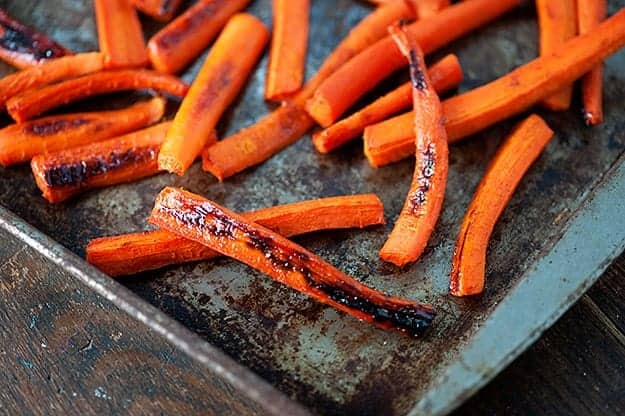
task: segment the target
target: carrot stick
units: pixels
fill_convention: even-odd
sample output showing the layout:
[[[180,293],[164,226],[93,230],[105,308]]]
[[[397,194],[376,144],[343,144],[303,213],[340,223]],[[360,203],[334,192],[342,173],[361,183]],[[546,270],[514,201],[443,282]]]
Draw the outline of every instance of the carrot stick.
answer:
[[[302,87],[304,75],[309,29],[310,0],[273,0],[273,34],[266,81],[265,98],[269,100],[282,100],[298,91]]]
[[[129,275],[170,265],[194,261],[207,260],[217,257],[218,253],[203,245],[163,230],[145,232],[93,239],[87,247],[87,261],[105,273],[112,276]],[[375,194],[332,197],[299,202],[266,208],[241,214],[248,220],[268,228],[285,237],[324,230],[354,228],[362,228],[374,225],[384,224],[383,204]]]
[[[553,132],[541,117],[532,115],[516,127],[516,128],[501,146],[491,163],[480,183],[464,218],[457,240],[453,256],[450,289],[451,294],[455,296],[465,296],[478,294],[484,291],[486,252],[490,236],[499,217],[512,196],[515,189],[531,165],[538,157],[552,137]]]
[[[30,161],[35,155],[58,151],[117,136],[149,125],[157,121],[163,116],[165,109],[165,100],[161,98],[154,98],[149,101],[138,103],[122,110],[69,114],[46,117],[21,124],[12,125],[0,130],[0,165],[7,166]]]
[[[348,142],[352,139],[362,134],[366,126],[380,121],[393,114],[410,106],[412,102],[412,84],[408,82],[348,117],[317,133],[313,133],[313,143],[318,151],[325,154]],[[451,53],[428,69],[434,90],[438,93],[443,93],[459,85],[463,77],[461,66],[456,56]]]
[[[180,97],[184,97],[189,87],[178,78],[146,70],[116,70],[94,73],[48,86],[21,94],[12,98],[7,101],[7,109],[12,118],[19,123],[26,121],[57,107],[97,95],[121,91],[141,89],[152,89]]]
[[[269,32],[260,20],[250,14],[242,13],[232,17],[217,40],[176,115],[174,122],[161,149],[158,158],[159,168],[180,175],[186,171],[206,146],[214,144],[209,139],[220,117],[240,91],[261,54],[269,38]]]
[[[136,11],[128,0],[94,0],[94,5],[100,50],[105,56],[105,64],[107,68],[138,67],[148,66],[148,56],[140,22]]]
[[[411,0],[416,2],[417,15],[419,19],[425,19],[433,16],[438,13],[443,9],[450,6],[451,2],[450,0]]]
[[[8,99],[27,90],[42,86],[62,80],[100,71],[103,67],[103,55],[95,52],[62,57],[44,62],[39,65],[24,69],[0,79],[0,106],[4,106]]]
[[[540,56],[549,55],[559,50],[567,40],[576,36],[577,32],[576,0],[536,0],[536,6],[539,26],[540,48]],[[572,94],[572,84],[566,86],[552,95],[542,100],[541,104],[548,109],[555,111],[560,111],[567,110],[570,106]]]
[[[589,126],[599,124],[603,121],[603,108],[602,104],[603,94],[603,63],[600,63],[590,71],[583,76],[581,83],[583,107],[583,115],[585,123]],[[597,26],[602,21],[606,18],[607,12],[606,0],[577,0],[578,24],[579,33],[584,34],[589,32]]]
[[[518,68],[506,75],[492,82],[468,92],[448,99],[443,102],[443,109],[449,141],[454,142],[464,138],[496,123],[526,110],[544,98],[573,82],[616,51],[625,46],[625,8],[607,19],[590,32],[570,40],[551,56],[540,57]],[[407,113],[366,128],[364,135],[365,153],[373,166],[381,166],[407,157],[414,152],[413,127],[413,115]]]
[[[176,11],[181,4],[181,0],[132,0],[132,4],[140,11],[159,21],[164,22],[171,20]]]
[[[318,87],[313,96],[306,104],[306,109],[310,116],[322,126],[327,127],[334,123],[343,113],[368,91],[392,73],[407,64],[389,36],[380,40],[363,51],[330,76]],[[497,18],[520,4],[521,0],[466,0],[447,8],[429,18],[417,21],[408,27],[426,55],[467,33]]]
[[[178,73],[187,66],[208,47],[212,40],[216,37],[232,15],[243,9],[249,4],[250,0],[200,0],[151,38],[148,43],[148,54],[153,67],[158,71],[171,74]]]
[[[34,157],[31,161],[31,167],[37,185],[42,192],[45,199],[52,203],[58,203],[87,190],[133,181],[158,173],[157,158],[158,151],[165,137],[171,122],[165,122],[145,129],[103,141]]]
[[[159,227],[205,245],[222,254],[236,259],[313,298],[381,328],[397,330],[415,336],[421,335],[430,325],[435,314],[432,308],[419,303],[389,296],[366,286],[343,273],[312,253],[274,232],[199,196],[174,188],[165,188],[158,196],[149,221]]]
[[[0,59],[1,59],[18,68],[22,69],[37,65],[49,60],[72,54],[69,50],[54,41],[43,34],[30,27],[24,25],[10,17],[4,10],[0,9]]]

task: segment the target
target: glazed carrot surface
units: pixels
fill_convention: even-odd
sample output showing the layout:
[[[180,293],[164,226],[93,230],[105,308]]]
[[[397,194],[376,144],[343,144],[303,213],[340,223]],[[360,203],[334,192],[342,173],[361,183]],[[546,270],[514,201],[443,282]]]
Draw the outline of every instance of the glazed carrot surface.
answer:
[[[200,0],[152,37],[148,43],[148,55],[153,67],[158,71],[171,74],[178,73],[186,67],[206,49],[219,33],[232,15],[243,9],[249,4],[250,0]]]
[[[35,156],[31,161],[31,168],[37,185],[42,192],[45,199],[52,203],[61,202],[81,192],[88,190],[137,180],[158,173],[157,158],[158,151],[165,137],[171,122],[165,122],[145,129],[103,141],[47,154]]]
[[[171,20],[178,8],[180,7],[182,0],[130,0],[131,2],[137,9],[155,19],[163,22]]]
[[[165,110],[165,101],[161,98],[154,98],[146,102],[142,102],[121,110],[68,114],[47,117],[19,124],[11,125],[0,130],[0,165],[8,166],[29,161],[36,155],[63,150],[93,142],[100,141],[136,130],[154,123],[161,119]]]
[[[14,120],[20,123],[33,118],[57,107],[97,95],[121,91],[147,89],[155,90],[179,97],[184,97],[189,87],[178,78],[148,70],[117,70],[94,73],[23,93],[12,98],[7,101],[7,110]]]
[[[552,137],[553,132],[540,116],[532,115],[518,126],[504,142],[492,161],[479,185],[462,223],[453,256],[450,287],[451,294],[455,296],[477,295],[484,290],[486,255],[489,238],[498,219],[527,170],[538,157]]]
[[[159,168],[182,176],[206,146],[214,145],[209,140],[214,129],[222,114],[236,97],[247,80],[254,66],[261,55],[269,37],[269,32],[260,20],[250,14],[242,13],[232,17],[215,43],[176,115],[172,126],[158,156]]]
[[[170,265],[186,262],[212,259],[220,254],[201,244],[164,230],[146,232],[99,238],[91,241],[87,247],[87,260],[102,271],[112,276],[129,275]],[[248,220],[268,228],[285,237],[324,230],[354,228],[362,228],[374,225],[384,224],[384,215],[382,202],[373,194],[354,195],[324,198],[270,207],[242,214]]]
[[[174,188],[166,188],[158,195],[149,221],[156,226],[205,245],[224,255],[234,258],[309,296],[319,301],[383,329],[396,330],[415,336],[421,335],[431,324],[435,315],[432,308],[416,302],[389,296],[368,287],[328,264],[314,254],[272,231],[199,196]]]

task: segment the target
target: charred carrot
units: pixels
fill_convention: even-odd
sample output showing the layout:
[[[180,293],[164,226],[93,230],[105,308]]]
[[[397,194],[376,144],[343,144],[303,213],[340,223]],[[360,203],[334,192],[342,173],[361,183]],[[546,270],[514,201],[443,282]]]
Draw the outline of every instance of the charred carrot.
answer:
[[[105,55],[105,64],[107,68],[140,67],[146,66],[148,62],[148,56],[141,26],[137,13],[132,4],[127,0],[94,0],[94,5],[100,50]]]
[[[412,84],[408,82],[348,117],[317,133],[313,133],[313,142],[317,150],[322,153],[327,153],[348,142],[352,139],[362,134],[366,126],[380,121],[393,114],[410,106],[412,99]],[[447,56],[431,67],[428,71],[434,90],[438,93],[443,93],[459,85],[463,77],[461,66],[456,56],[452,54]]]
[[[58,151],[117,136],[149,125],[157,121],[163,116],[165,109],[165,101],[161,98],[155,98],[149,101],[139,103],[122,110],[69,114],[47,117],[20,124],[12,125],[0,130],[0,165],[7,166],[29,161],[35,155]]]
[[[603,108],[602,104],[603,94],[603,63],[600,63],[590,71],[583,77],[581,82],[584,120],[587,125],[593,125],[600,124],[603,120]],[[606,0],[577,0],[578,10],[578,29],[580,34],[585,34],[592,30],[602,21],[606,18],[607,12]]]
[[[224,255],[234,258],[311,297],[322,303],[328,304],[357,318],[388,330],[392,329],[415,336],[421,335],[431,324],[435,314],[432,308],[419,303],[389,296],[364,285],[325,262],[314,254],[272,231],[199,196],[174,188],[165,188],[158,196],[149,221],[159,227],[202,244]]]
[[[189,87],[179,79],[175,77],[146,70],[116,70],[96,73],[69,80],[24,93],[7,100],[7,110],[14,120],[20,123],[33,118],[54,108],[96,95],[128,90],[151,89],[167,93],[179,97],[184,97]]]
[[[576,9],[576,0],[536,0],[536,5],[539,27],[539,34],[540,56],[549,55],[563,47],[564,43],[577,34]],[[570,106],[572,94],[572,85],[567,85],[555,94],[542,100],[542,105],[551,110],[556,111],[560,111],[567,110]]]
[[[148,54],[153,67],[158,71],[171,74],[178,73],[187,66],[208,47],[212,40],[216,37],[232,15],[243,9],[249,4],[250,0],[200,0],[151,38],[148,44]]]
[[[450,0],[407,0],[410,1],[415,1],[417,11],[417,15],[419,19],[423,19],[428,18],[438,13],[446,7],[450,6],[451,2]]]
[[[353,58],[324,81],[316,90],[312,98],[307,101],[306,108],[308,114],[323,127],[328,127],[333,123],[364,94],[393,72],[405,65],[405,60],[389,36],[373,44]],[[432,17],[415,22],[407,28],[414,34],[418,43],[426,54],[438,49],[455,39],[495,19],[519,5],[521,0],[466,0],[442,10]]]
[[[37,185],[42,192],[45,199],[52,203],[61,202],[77,194],[88,190],[137,180],[158,173],[157,155],[161,145],[165,138],[170,122],[165,122],[148,128],[111,139],[65,150],[35,156],[31,161],[31,168]]]
[[[303,82],[308,39],[309,25],[310,0],[273,0],[273,33],[266,81],[265,98],[269,100],[281,100],[297,92],[302,86]]]
[[[87,247],[87,261],[111,276],[129,275],[170,265],[179,263],[212,259],[220,254],[203,245],[163,230],[100,238],[91,241]],[[384,224],[383,204],[374,194],[364,194],[324,198],[271,207],[241,214],[248,220],[268,228],[285,237],[293,236],[323,230],[353,228],[362,228],[374,225]]]
[[[159,21],[165,22],[171,20],[176,11],[181,6],[181,0],[131,0],[133,5],[142,12]]]
[[[455,142],[509,117],[521,113],[544,98],[573,82],[615,52],[625,45],[625,8],[607,19],[589,33],[571,39],[552,55],[540,57],[518,68],[506,75],[492,82],[468,92],[448,99],[443,102],[443,111],[446,121],[446,129],[450,142]],[[365,128],[364,137],[365,153],[373,166],[381,166],[407,157],[414,153],[413,126],[413,114],[407,113]]]
[[[478,294],[483,291],[485,279],[486,252],[490,236],[497,221],[525,173],[540,154],[552,137],[554,133],[538,115],[532,115],[520,124],[503,143],[495,156],[480,183],[465,215],[456,243],[453,256],[450,287],[451,294],[455,296],[465,296]]]
[[[269,32],[262,22],[250,14],[243,13],[233,16],[212,48],[205,62],[176,115],[172,126],[158,156],[159,168],[182,176],[206,146],[214,144],[209,139],[220,117],[240,91],[261,54],[269,38]]]
[[[72,54],[69,50],[54,41],[43,34],[30,27],[24,25],[10,17],[4,10],[0,9],[0,59],[1,59],[16,67],[21,69],[36,65],[49,60]]]

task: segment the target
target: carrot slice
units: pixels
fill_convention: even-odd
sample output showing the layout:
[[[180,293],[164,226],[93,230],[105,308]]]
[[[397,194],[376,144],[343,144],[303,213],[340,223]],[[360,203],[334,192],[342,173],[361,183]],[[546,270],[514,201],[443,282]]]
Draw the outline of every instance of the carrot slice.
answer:
[[[158,151],[165,138],[167,130],[170,126],[171,122],[165,122],[148,128],[111,139],[65,150],[36,156],[31,161],[31,167],[37,185],[42,192],[45,199],[52,203],[58,203],[87,190],[133,181],[158,173],[157,158]]]
[[[603,96],[603,63],[600,63],[590,71],[583,76],[581,83],[584,121],[588,126],[599,124],[603,121],[603,108],[602,104]],[[607,7],[606,0],[577,0],[578,24],[579,33],[583,34],[587,33],[593,29],[602,21],[606,18],[607,12]]]
[[[513,194],[515,189],[529,168],[539,155],[553,136],[553,132],[541,117],[533,115],[520,123],[501,146],[491,163],[480,183],[465,215],[457,240],[453,256],[450,289],[451,294],[455,296],[465,296],[478,294],[483,291],[485,279],[486,252],[490,236],[499,217]]]
[[[448,99],[443,102],[443,110],[449,142],[455,142],[496,123],[526,110],[544,98],[573,82],[616,51],[625,46],[625,8],[607,19],[590,32],[570,40],[552,55],[540,57],[518,68],[506,75],[492,82],[468,92]],[[366,128],[364,136],[365,153],[373,166],[381,166],[407,157],[414,153],[413,126],[413,114],[407,113]]]
[[[69,114],[47,117],[20,124],[12,125],[0,130],[0,164],[6,166],[26,162],[32,159],[35,155],[58,151],[117,136],[149,125],[157,121],[163,116],[165,109],[165,100],[161,98],[154,98],[149,101],[138,103],[125,109],[110,111]]]
[[[122,91],[141,89],[152,89],[180,97],[184,97],[189,87],[178,78],[147,70],[117,70],[96,73],[69,80],[24,93],[7,100],[7,110],[14,120],[20,123],[33,118],[54,108],[96,95]]]
[[[540,48],[540,56],[549,55],[559,50],[567,40],[576,36],[577,32],[576,0],[536,0],[536,6],[539,26]],[[552,95],[542,100],[541,104],[545,107],[553,111],[560,111],[567,110],[570,106],[572,94],[572,84],[566,86]]]
[[[451,0],[412,0],[416,2],[417,15],[419,19],[423,19],[431,17],[438,13],[443,9],[451,5]]]
[[[205,147],[214,144],[209,139],[220,117],[240,91],[261,54],[269,38],[269,32],[262,22],[250,14],[242,13],[232,17],[217,40],[176,115],[174,122],[161,149],[158,158],[159,168],[182,176]]]
[[[350,107],[368,91],[392,73],[406,64],[405,60],[390,37],[386,37],[367,48],[340,68],[323,82],[306,105],[307,112],[317,123],[324,127],[330,126]],[[417,21],[408,27],[426,54],[439,48],[467,33],[497,18],[520,4],[521,0],[466,0],[447,8],[429,18]]]
[[[87,261],[105,273],[112,276],[129,275],[174,264],[211,259],[217,257],[218,253],[203,245],[163,230],[145,232],[93,239],[87,247]],[[241,214],[248,220],[268,228],[285,237],[289,237],[306,233],[334,229],[362,228],[374,225],[384,224],[383,204],[375,194],[363,194],[324,198],[271,207]]]
[[[313,134],[313,143],[318,151],[325,154],[343,145],[362,134],[366,126],[376,123],[395,113],[408,107],[412,102],[412,84],[408,82],[348,117],[319,132]],[[428,69],[428,73],[431,79],[432,86],[437,93],[443,93],[458,86],[463,78],[462,69],[456,56],[451,53]]]
[[[178,73],[187,66],[208,47],[212,40],[216,37],[232,15],[243,9],[249,4],[250,0],[200,0],[156,34],[148,41],[148,55],[153,67],[158,71],[171,74]]]
[[[393,329],[415,336],[421,335],[431,324],[435,314],[432,308],[419,303],[389,296],[368,287],[343,273],[312,253],[274,232],[199,196],[174,188],[165,188],[158,196],[149,221],[164,229],[207,246],[224,255],[234,258],[319,301],[383,329]]]
[[[159,21],[164,22],[171,20],[176,11],[181,6],[181,0],[132,0],[132,4],[140,11]]]
[[[72,54],[72,52],[46,36],[32,28],[24,25],[10,17],[4,10],[0,9],[0,59],[1,59],[16,67],[21,69],[30,67],[44,62],[53,59]]]

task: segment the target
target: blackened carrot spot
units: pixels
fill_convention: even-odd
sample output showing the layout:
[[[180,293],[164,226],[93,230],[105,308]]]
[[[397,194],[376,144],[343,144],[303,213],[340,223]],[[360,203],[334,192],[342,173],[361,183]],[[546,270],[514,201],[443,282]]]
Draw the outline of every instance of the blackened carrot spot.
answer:
[[[431,180],[435,173],[436,164],[435,160],[436,154],[434,145],[430,144],[421,154],[421,170],[418,179],[419,185],[410,197],[411,207],[412,214],[418,214],[421,208],[427,201],[428,197],[428,193],[431,188]]]
[[[424,70],[421,66],[414,50],[410,50],[410,74],[413,87],[421,91],[425,90],[427,87],[427,83]]]
[[[214,0],[216,1],[206,2],[185,20],[183,24],[167,31],[157,38],[158,43],[162,48],[185,47],[183,43],[187,37],[195,31],[201,26],[207,24],[207,21],[221,8],[222,8],[227,0]]]
[[[79,118],[75,119],[65,119],[49,120],[35,121],[24,127],[24,132],[39,136],[46,136],[56,134],[60,132],[67,131],[92,122],[93,120],[86,118]]]

